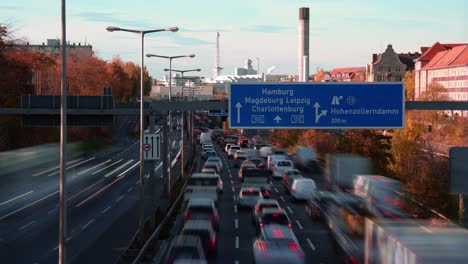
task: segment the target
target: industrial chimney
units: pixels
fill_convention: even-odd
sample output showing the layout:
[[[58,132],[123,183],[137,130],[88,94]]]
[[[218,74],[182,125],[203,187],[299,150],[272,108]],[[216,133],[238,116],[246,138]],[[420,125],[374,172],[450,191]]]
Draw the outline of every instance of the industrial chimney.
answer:
[[[308,67],[309,59],[309,7],[300,7],[299,10],[299,54],[298,63],[299,67],[298,72],[299,78],[299,82],[307,82],[309,75]]]

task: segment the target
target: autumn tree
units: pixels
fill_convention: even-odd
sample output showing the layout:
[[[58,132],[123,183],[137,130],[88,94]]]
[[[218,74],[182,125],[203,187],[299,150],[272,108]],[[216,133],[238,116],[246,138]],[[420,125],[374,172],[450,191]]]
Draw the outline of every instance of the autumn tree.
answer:
[[[323,77],[324,79],[325,71],[322,69],[320,69],[316,74],[314,78],[315,81],[318,82],[322,81]]]
[[[405,96],[407,101],[411,101],[415,100],[415,75],[414,71],[407,71],[403,79],[403,82],[405,90]]]

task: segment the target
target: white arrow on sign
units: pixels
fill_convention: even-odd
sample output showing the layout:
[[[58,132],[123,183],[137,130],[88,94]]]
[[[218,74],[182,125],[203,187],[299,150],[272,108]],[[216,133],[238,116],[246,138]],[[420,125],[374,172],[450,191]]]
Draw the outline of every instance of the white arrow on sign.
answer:
[[[235,106],[237,109],[237,123],[240,123],[240,110],[242,107],[242,105],[238,102]]]
[[[320,106],[318,102],[317,101],[314,105],[315,111],[315,123],[318,123],[320,118],[320,117],[325,116],[326,116],[327,112],[327,110],[322,110],[320,114],[318,113],[319,111]]]
[[[277,115],[273,120],[276,121],[277,124],[283,119]]]

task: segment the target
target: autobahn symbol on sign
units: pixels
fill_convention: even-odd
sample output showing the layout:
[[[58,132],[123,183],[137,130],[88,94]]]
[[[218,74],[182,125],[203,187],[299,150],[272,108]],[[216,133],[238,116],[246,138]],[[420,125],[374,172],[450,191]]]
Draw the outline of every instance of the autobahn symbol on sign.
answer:
[[[402,83],[271,83],[230,83],[229,88],[229,126],[234,129],[241,128],[245,129],[258,128],[270,129],[295,128],[340,129],[359,128],[404,128],[404,89]]]
[[[160,148],[161,144],[160,139],[160,134],[153,134],[145,133],[143,142],[144,160],[159,160],[160,158]]]

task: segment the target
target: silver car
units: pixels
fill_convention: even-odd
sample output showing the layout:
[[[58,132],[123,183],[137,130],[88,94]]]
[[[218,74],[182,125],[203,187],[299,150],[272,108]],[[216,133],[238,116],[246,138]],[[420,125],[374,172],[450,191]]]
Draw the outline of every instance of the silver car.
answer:
[[[304,253],[299,244],[298,240],[291,229],[286,226],[280,225],[267,225],[262,229],[259,238],[253,242],[253,250],[254,262],[257,264],[278,264],[282,263],[295,264],[302,264],[306,263],[305,257]]]
[[[252,208],[257,204],[258,200],[263,199],[263,196],[260,188],[258,187],[242,187],[237,198],[237,203],[238,207],[243,207]]]

